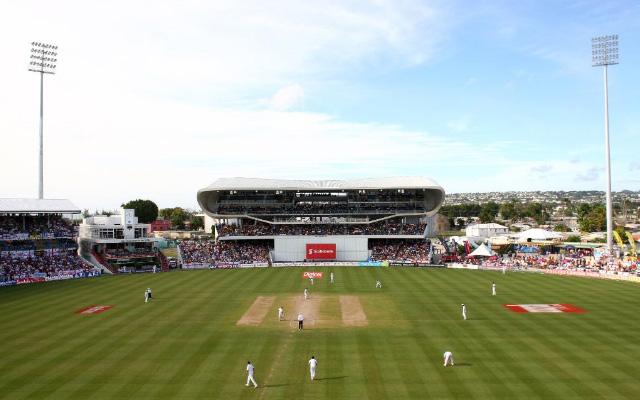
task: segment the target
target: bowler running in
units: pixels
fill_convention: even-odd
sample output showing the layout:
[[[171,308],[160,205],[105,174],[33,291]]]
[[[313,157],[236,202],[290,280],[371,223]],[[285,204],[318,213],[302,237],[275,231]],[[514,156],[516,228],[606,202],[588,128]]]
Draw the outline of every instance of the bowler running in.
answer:
[[[313,355],[309,361],[308,360],[310,370],[310,374],[311,380],[314,380],[315,378],[316,372],[316,368],[318,363],[314,356]]]

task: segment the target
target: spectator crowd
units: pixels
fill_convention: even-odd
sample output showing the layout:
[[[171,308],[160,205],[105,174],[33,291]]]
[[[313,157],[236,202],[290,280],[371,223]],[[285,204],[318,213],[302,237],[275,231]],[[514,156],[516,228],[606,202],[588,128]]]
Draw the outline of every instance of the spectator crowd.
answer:
[[[50,216],[19,216],[15,217],[7,216],[0,216],[0,240],[22,240],[34,238],[40,239],[55,238],[70,238],[78,236],[76,229],[70,222],[58,215],[52,215]]]
[[[228,225],[226,224],[217,226],[218,233],[220,237],[231,236],[267,236],[290,235],[316,235],[320,236],[329,235],[420,235],[424,234],[426,228],[426,224],[403,224],[398,222],[386,221],[372,224],[286,224],[246,223],[242,225]]]
[[[424,204],[419,202],[359,203],[328,203],[324,204],[312,203],[263,203],[249,204],[226,203],[222,202],[216,206],[215,211],[221,214],[252,214],[256,215],[287,214],[301,215],[326,214],[387,214],[399,212],[412,212],[421,213],[425,212]]]
[[[371,261],[386,261],[421,262],[427,263],[431,262],[431,246],[429,241],[377,241],[372,243],[371,250]]]
[[[31,277],[36,276],[45,276],[50,277],[62,275],[76,274],[80,272],[87,272],[93,270],[93,267],[86,263],[77,255],[73,253],[51,253],[43,255],[4,252],[0,252],[0,280],[5,281]]]
[[[577,249],[567,252],[554,254],[548,253],[522,253],[514,252],[501,256],[474,258],[468,258],[463,261],[464,264],[471,264],[486,267],[500,268],[505,267],[509,269],[527,269],[529,268],[540,269],[592,270],[597,271],[601,270],[623,272],[637,272],[639,264],[638,260],[610,257],[603,255],[596,257],[592,250],[588,249]]]
[[[213,266],[220,264],[245,263],[268,263],[269,259],[269,246],[265,243],[258,243],[242,241],[220,241],[196,240],[184,240],[179,245],[183,264],[200,264]]]

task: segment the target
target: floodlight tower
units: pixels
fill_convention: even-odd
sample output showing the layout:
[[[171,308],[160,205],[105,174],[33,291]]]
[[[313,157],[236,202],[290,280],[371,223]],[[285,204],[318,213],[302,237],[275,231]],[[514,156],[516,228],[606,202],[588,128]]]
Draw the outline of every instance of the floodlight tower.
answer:
[[[606,169],[607,178],[606,183],[606,211],[607,233],[607,250],[610,256],[612,253],[613,242],[612,235],[613,224],[612,211],[611,178],[610,148],[609,131],[608,94],[608,66],[618,64],[619,60],[619,55],[618,48],[619,38],[617,34],[611,35],[600,36],[592,38],[592,67],[598,67],[603,66],[604,82],[604,105],[605,127],[605,147]]]
[[[39,134],[39,171],[38,198],[43,200],[43,80],[44,74],[55,74],[57,59],[57,52],[58,46],[40,42],[32,42],[31,53],[29,67],[29,71],[40,73],[40,111]]]

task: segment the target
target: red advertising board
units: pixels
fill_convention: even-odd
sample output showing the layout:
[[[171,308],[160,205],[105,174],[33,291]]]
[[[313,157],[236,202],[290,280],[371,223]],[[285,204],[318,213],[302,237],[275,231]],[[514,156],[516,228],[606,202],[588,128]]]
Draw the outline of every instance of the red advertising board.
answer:
[[[321,279],[323,275],[323,272],[313,272],[307,271],[303,273],[303,278],[312,278]]]
[[[306,259],[311,260],[332,260],[336,259],[336,243],[324,243],[320,244],[306,243]]]

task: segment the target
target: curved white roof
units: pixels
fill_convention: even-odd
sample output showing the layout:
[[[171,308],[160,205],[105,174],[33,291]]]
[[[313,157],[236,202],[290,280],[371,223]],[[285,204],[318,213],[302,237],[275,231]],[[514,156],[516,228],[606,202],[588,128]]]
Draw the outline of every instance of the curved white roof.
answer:
[[[281,190],[286,191],[360,190],[397,189],[422,189],[426,191],[425,206],[428,215],[434,214],[444,201],[445,190],[433,180],[422,177],[394,177],[348,180],[295,180],[248,178],[237,177],[235,178],[222,178],[218,179],[208,186],[198,191],[197,200],[203,211],[209,216],[216,217],[213,211],[220,195],[220,191],[236,190],[241,191],[254,191],[258,190],[271,191]]]
[[[236,177],[232,178],[219,178],[207,187],[198,192],[217,190],[313,190],[324,189],[328,190],[387,189],[442,189],[436,182],[430,179],[422,177],[398,177],[376,178],[349,180],[294,180],[251,178]]]

